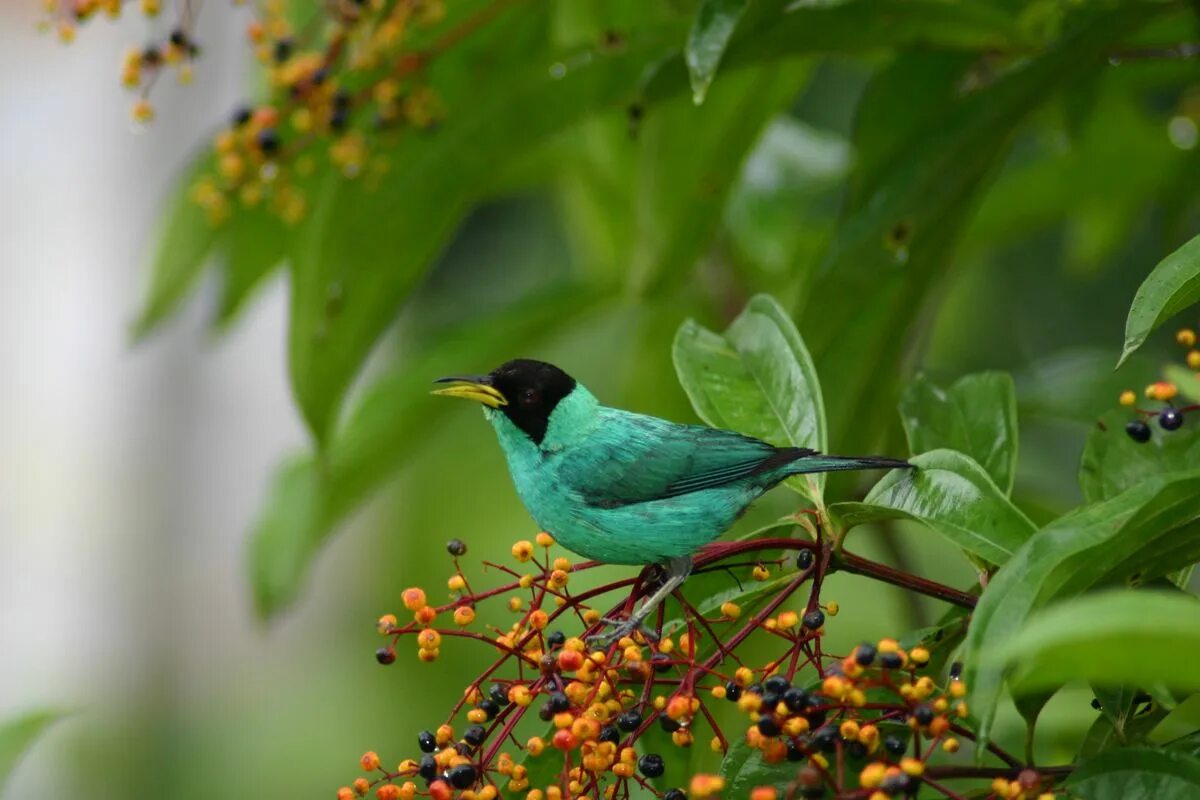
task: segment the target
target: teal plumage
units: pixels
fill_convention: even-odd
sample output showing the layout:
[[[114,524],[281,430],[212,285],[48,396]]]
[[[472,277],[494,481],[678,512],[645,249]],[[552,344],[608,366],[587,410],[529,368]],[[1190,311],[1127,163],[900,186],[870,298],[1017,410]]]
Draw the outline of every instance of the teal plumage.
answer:
[[[663,562],[691,554],[726,531],[754,499],[792,474],[837,470],[906,465],[893,459],[828,457],[800,448],[780,448],[733,432],[694,425],[685,425],[601,405],[588,389],[563,375],[571,385],[547,413],[544,431],[538,442],[512,418],[506,405],[484,406],[484,414],[494,427],[519,496],[536,523],[574,553],[606,563],[637,565]],[[519,361],[504,365],[489,377],[504,395],[516,394],[504,375],[523,368],[535,382],[540,371],[561,372],[540,362]],[[547,390],[537,390],[544,402]]]
[[[519,358],[485,375],[440,379],[452,385],[434,393],[478,400],[496,433],[519,496],[535,521],[568,549],[584,557],[611,564],[643,565],[662,564],[667,568],[661,584],[635,613],[597,640],[610,643],[638,628],[656,605],[688,577],[694,552],[726,531],[754,500],[790,475],[815,472],[909,466],[903,461],[877,457],[849,458],[823,455],[802,447],[779,447],[730,431],[681,424],[604,406],[584,387],[554,365]]]

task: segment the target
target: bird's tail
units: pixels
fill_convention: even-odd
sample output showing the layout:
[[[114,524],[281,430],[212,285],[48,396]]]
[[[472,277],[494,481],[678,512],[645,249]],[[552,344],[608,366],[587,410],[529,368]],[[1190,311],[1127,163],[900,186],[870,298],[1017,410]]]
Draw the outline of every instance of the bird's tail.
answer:
[[[783,450],[795,450],[795,458],[788,465],[790,474],[800,474],[869,469],[913,468],[911,464],[904,460],[878,456],[852,457],[826,455],[802,448],[783,448]]]

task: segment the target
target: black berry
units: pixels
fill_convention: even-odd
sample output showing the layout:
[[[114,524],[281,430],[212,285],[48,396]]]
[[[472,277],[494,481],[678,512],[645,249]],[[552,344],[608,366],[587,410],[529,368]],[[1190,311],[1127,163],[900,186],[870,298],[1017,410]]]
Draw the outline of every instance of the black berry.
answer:
[[[885,750],[890,754],[894,756],[900,756],[904,754],[906,750],[906,742],[899,737],[892,735],[884,737],[882,744]]]
[[[637,729],[642,724],[642,717],[640,713],[634,710],[623,713],[617,718],[616,724],[622,731],[631,732]]]
[[[418,772],[421,777],[428,781],[432,781],[438,774],[438,767],[434,756],[430,754],[426,754],[420,759]]]
[[[861,666],[867,667],[872,664],[877,654],[876,648],[872,645],[868,643],[863,643],[856,648],[855,655],[855,662]]]
[[[1179,429],[1184,423],[1184,414],[1175,408],[1166,408],[1161,413],[1159,417],[1159,424],[1164,430],[1173,431]]]
[[[820,751],[825,752],[830,752],[836,749],[837,740],[839,738],[837,729],[831,726],[823,726],[814,733],[812,738],[813,746]]]
[[[787,690],[783,696],[783,701],[789,710],[793,712],[799,712],[805,709],[810,703],[810,699],[808,695],[804,690],[797,687],[794,687]]]
[[[764,681],[764,688],[769,692],[780,694],[787,692],[790,687],[790,682],[782,676],[774,675]]]
[[[658,718],[661,729],[667,733],[674,733],[682,727],[680,723],[664,715]]]
[[[476,770],[474,766],[470,764],[461,764],[461,765],[451,768],[447,774],[447,779],[454,788],[461,789],[466,789],[473,785],[476,779]]]
[[[665,764],[663,758],[659,755],[650,753],[642,756],[638,762],[638,770],[645,776],[649,778],[657,778],[664,774],[665,770]]]
[[[759,719],[757,725],[758,729],[764,736],[771,737],[775,737],[779,735],[782,730],[777,720],[772,716],[764,716]]]
[[[607,726],[602,729],[599,738],[599,742],[608,742],[614,744],[618,743],[621,737],[619,732],[615,726]]]
[[[257,139],[258,146],[263,153],[267,155],[272,155],[278,152],[281,142],[278,134],[274,129],[266,128],[259,132]]]
[[[900,668],[903,664],[903,660],[899,653],[895,652],[888,652],[880,655],[880,661],[883,667],[891,669]]]
[[[824,624],[825,616],[821,610],[817,609],[804,614],[802,622],[805,628],[811,630],[817,630]]]
[[[251,120],[252,112],[250,108],[243,106],[235,110],[231,118],[234,127],[241,127]]]
[[[485,730],[482,726],[476,725],[468,728],[464,731],[463,740],[472,747],[478,747],[484,740],[486,734]]]
[[[1151,434],[1151,428],[1142,420],[1139,419],[1128,422],[1125,428],[1126,432],[1130,438],[1139,443],[1144,443],[1150,440]],[[1160,417],[1160,425],[1162,423]]]
[[[417,734],[418,745],[421,751],[425,753],[432,753],[437,747],[435,735],[430,731],[424,730]]]
[[[486,713],[488,719],[493,719],[500,713],[500,706],[495,702],[489,698],[481,701],[476,707]]]
[[[293,40],[289,38],[282,38],[275,42],[273,53],[274,59],[277,63],[282,63],[288,60],[292,55],[294,48]]]
[[[806,570],[812,567],[815,559],[811,550],[802,550],[797,557],[797,567],[802,570]]]
[[[467,551],[467,546],[461,539],[455,538],[448,541],[446,547],[450,555],[457,557],[465,555]]]
[[[505,687],[501,684],[497,683],[493,683],[489,689],[488,697],[502,707],[508,704],[508,693]]]
[[[566,636],[562,631],[556,630],[551,633],[547,638],[547,644],[552,648],[560,647],[566,642]]]
[[[726,699],[732,702],[736,702],[742,695],[742,687],[734,681],[730,681],[725,685],[726,693]]]
[[[686,800],[686,794],[682,789],[674,788],[665,793],[663,796],[663,800]]]
[[[920,726],[928,726],[933,720],[935,715],[933,709],[927,705],[920,705],[915,708],[913,712],[913,717]]]
[[[671,662],[671,656],[665,653],[656,653],[651,656],[651,665],[656,673],[662,673],[670,670],[672,666]]]
[[[376,658],[378,662],[383,665],[391,665],[396,659],[396,655],[394,650],[389,647],[381,647],[376,652]]]
[[[566,695],[560,692],[555,692],[549,695],[546,705],[553,713],[558,713],[566,711],[569,707],[570,703]]]

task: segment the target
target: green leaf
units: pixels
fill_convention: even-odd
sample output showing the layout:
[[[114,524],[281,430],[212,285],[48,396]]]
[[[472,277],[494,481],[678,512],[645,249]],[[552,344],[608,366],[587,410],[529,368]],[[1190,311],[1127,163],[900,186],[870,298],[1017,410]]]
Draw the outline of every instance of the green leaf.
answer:
[[[685,53],[695,105],[701,104],[714,77],[722,55],[747,5],[749,0],[701,0],[688,36]]]
[[[673,356],[680,382],[698,415],[710,426],[738,431],[779,446],[802,446],[824,451],[826,445],[825,418],[820,385],[808,351],[786,312],[770,296],[756,295],[723,334],[717,334],[688,319],[675,337]],[[789,479],[789,484],[820,505],[824,475],[816,474]]]
[[[1028,42],[1009,15],[985,4],[951,3],[940,0],[908,0],[902,3],[879,3],[872,0],[854,0],[833,4],[796,3],[783,0],[772,0],[748,4],[749,10],[730,38],[721,57],[723,74],[751,65],[816,53],[857,53],[913,47],[976,50],[1006,48]],[[648,101],[675,94],[689,85],[688,53],[680,53],[659,66],[647,85],[645,94]]]
[[[900,413],[911,451],[915,454],[943,448],[958,450],[974,459],[989,475],[1006,495],[1011,493],[1017,458],[1017,414],[1014,383],[1008,373],[985,372],[965,376],[946,389],[937,386],[923,376],[918,376],[908,387],[900,400]]]
[[[1200,759],[1177,752],[1146,748],[1108,751],[1101,756],[1085,763],[1071,775],[1064,785],[1069,795],[1080,800],[1190,800],[1200,795]]]
[[[785,798],[788,794],[789,785],[794,782],[801,765],[794,762],[785,761],[775,764],[768,764],[763,760],[762,751],[751,747],[743,741],[739,740],[732,743],[721,765],[719,775],[725,779],[727,796],[737,798],[748,798],[755,787],[762,786],[774,786],[779,796]]]
[[[1112,409],[1103,415],[1086,440],[1080,464],[1079,483],[1085,497],[1090,503],[1108,499],[1150,478],[1190,469],[1200,463],[1200,425],[1186,425],[1181,429],[1169,432],[1162,430],[1154,419],[1148,420],[1153,434],[1149,442],[1139,443],[1130,438],[1124,430],[1126,423],[1135,417],[1128,410]]]
[[[22,756],[46,728],[63,717],[63,712],[47,710],[26,713],[20,717],[11,718],[0,725],[0,794],[5,784]]]
[[[222,229],[212,223],[204,209],[191,198],[191,190],[196,179],[212,168],[212,157],[206,154],[195,160],[177,182],[167,210],[155,250],[149,287],[131,331],[135,339],[141,339],[153,332],[177,307],[200,276]]]
[[[572,55],[550,52],[530,53],[526,25],[544,25],[543,15],[513,14],[503,16],[487,41],[499,48],[525,48],[523,57],[502,69],[493,69],[494,52],[485,61],[462,64],[453,99],[461,100],[435,132],[399,137],[377,152],[391,164],[385,179],[372,186],[366,178],[330,177],[304,229],[293,266],[289,361],[293,390],[306,421],[318,442],[326,442],[334,427],[345,392],[411,290],[440,251],[468,209],[486,193],[496,165],[518,157],[586,115],[627,100],[647,63],[664,49],[677,27],[629,36],[621,48],[605,48]]]
[[[452,365],[496,363],[531,342],[571,324],[605,297],[603,293],[585,286],[571,286],[532,296],[503,311],[441,335],[435,345],[381,377],[368,388],[342,428],[335,435],[320,459],[307,453],[288,460],[278,471],[270,494],[253,529],[249,544],[249,570],[257,611],[265,619],[281,611],[294,601],[315,555],[337,524],[403,464],[416,443],[435,429],[431,422],[448,405],[429,395],[431,381]]]
[[[1127,318],[1123,350],[1117,366],[1121,365],[1129,355],[1140,347],[1152,331],[1165,321],[1184,309],[1200,300],[1200,236],[1196,236],[1158,264],[1137,290]]]
[[[971,708],[978,721],[977,733],[984,741],[989,738],[1003,679],[1003,668],[980,660],[984,650],[1001,646],[1020,631],[1030,614],[1054,600],[1071,598],[1096,585],[1153,579],[1200,557],[1200,470],[1153,478],[1107,501],[1083,506],[1042,528],[992,577],[975,610],[964,648],[963,662],[967,665],[966,681],[971,693]]]
[[[1001,669],[1012,669],[1011,681],[1014,693],[1024,695],[1079,679],[1111,685],[1128,684],[1141,686],[1160,683],[1177,690],[1200,691],[1200,672],[1190,660],[1179,655],[1200,650],[1200,600],[1180,593],[1116,590],[1067,600],[1033,615],[1014,637],[1003,643],[993,641],[981,656],[986,660],[995,660]]]
[[[297,234],[270,211],[260,206],[252,209],[240,208],[226,224],[222,243],[223,258],[222,269],[223,281],[217,315],[217,326],[222,329],[230,326],[253,293],[268,275],[283,263],[287,255],[288,246]]]
[[[1141,4],[1099,11],[1090,7],[1079,15],[1091,19],[1049,51],[1014,68],[995,81],[970,92],[960,89],[970,77],[953,59],[942,65],[935,88],[958,85],[950,102],[917,106],[924,119],[914,130],[902,125],[902,141],[881,143],[875,130],[868,137],[862,126],[878,117],[861,106],[854,142],[868,138],[878,150],[903,156],[882,158],[875,152],[861,154],[861,163],[873,168],[857,170],[828,259],[801,295],[806,299],[798,320],[823,379],[827,405],[841,409],[830,428],[830,439],[840,451],[867,450],[877,443],[888,421],[876,409],[893,398],[923,309],[927,309],[929,293],[944,282],[960,234],[975,207],[975,200],[999,165],[1016,129],[1047,99],[1089,70],[1114,42],[1160,11]],[[903,83],[905,74],[928,76],[928,65],[903,57],[896,62],[901,74],[888,77],[887,86]]]
[[[907,519],[921,522],[966,551],[992,564],[1004,564],[1034,534],[1035,526],[1005,495],[982,468],[968,456],[953,450],[935,450],[913,457],[910,461],[917,470],[892,470],[876,484],[861,503],[841,503],[831,506],[830,512],[848,528],[868,522],[885,519]]]

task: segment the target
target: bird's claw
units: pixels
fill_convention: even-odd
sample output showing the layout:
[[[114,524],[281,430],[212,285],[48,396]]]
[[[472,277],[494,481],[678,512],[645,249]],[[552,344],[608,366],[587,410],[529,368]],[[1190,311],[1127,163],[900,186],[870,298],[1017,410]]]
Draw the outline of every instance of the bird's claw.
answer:
[[[623,638],[639,631],[647,642],[658,642],[659,634],[644,624],[642,620],[633,618],[623,619],[604,617],[600,621],[613,627],[608,631],[587,637],[586,641],[589,646],[600,648],[606,648]]]

